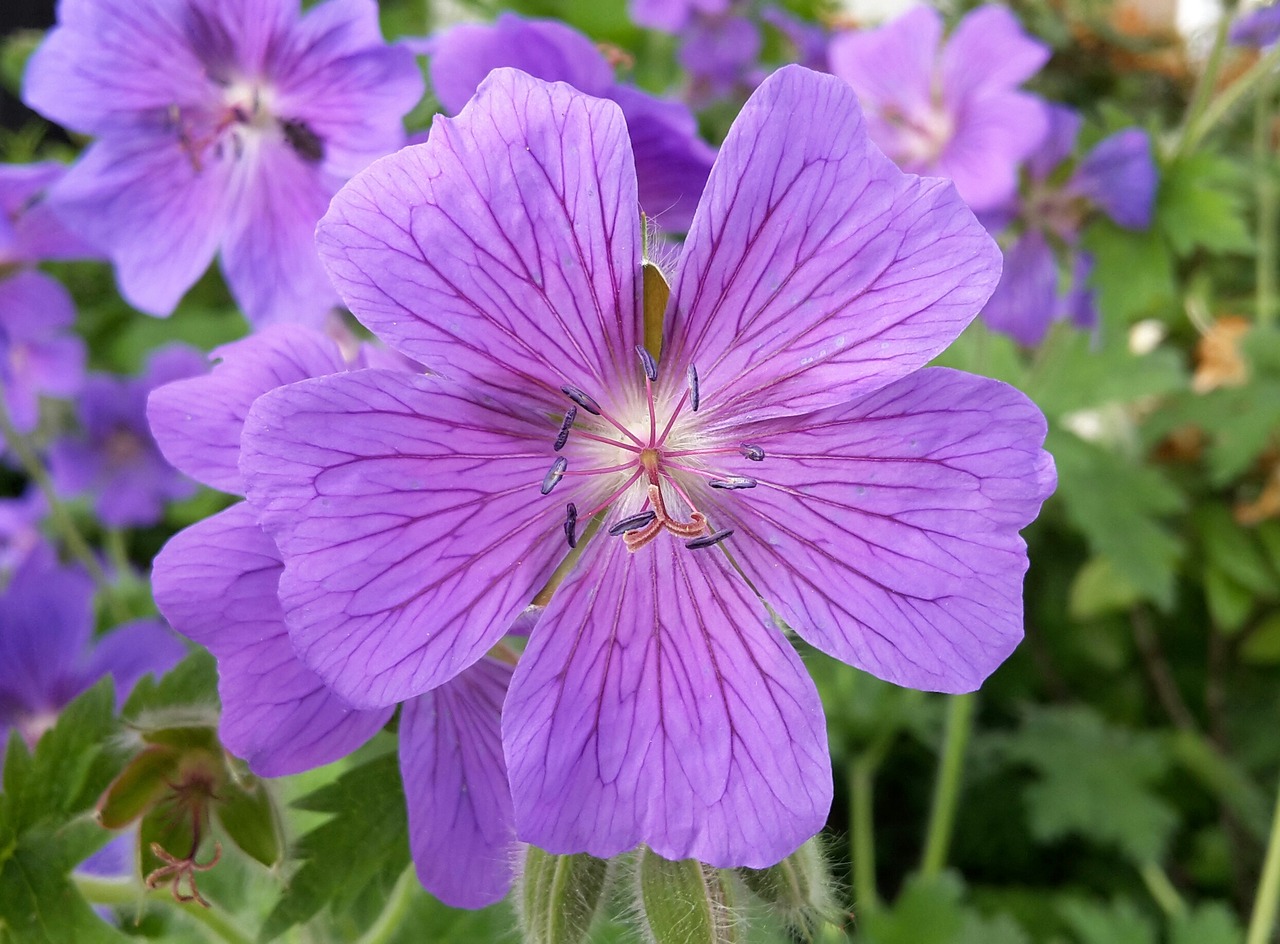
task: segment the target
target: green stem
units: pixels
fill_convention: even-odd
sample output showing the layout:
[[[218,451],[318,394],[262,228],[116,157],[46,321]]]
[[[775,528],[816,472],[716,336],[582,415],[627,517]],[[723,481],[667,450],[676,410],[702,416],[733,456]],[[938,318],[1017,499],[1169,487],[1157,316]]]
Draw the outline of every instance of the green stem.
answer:
[[[920,871],[925,878],[935,877],[945,867],[958,801],[963,771],[963,763],[968,740],[972,729],[976,696],[972,694],[952,696],[948,702],[943,744]]]
[[[151,902],[167,902],[188,917],[202,925],[208,938],[221,944],[253,944],[253,938],[215,908],[207,908],[194,902],[178,902],[167,889],[147,890],[133,882],[103,879],[74,873],[72,878],[81,895],[92,904],[115,906],[136,906]]]
[[[1183,154],[1193,146],[1191,138],[1194,129],[1208,107],[1219,76],[1226,51],[1231,18],[1231,10],[1223,10],[1219,17],[1212,47],[1203,70],[1198,78],[1184,117],[1179,137],[1173,150],[1174,156]]]
[[[1255,103],[1253,139],[1258,216],[1256,269],[1257,291],[1257,320],[1260,325],[1268,326],[1276,319],[1277,270],[1280,260],[1277,250],[1277,231],[1280,227],[1280,213],[1278,213],[1276,181],[1272,166],[1272,111],[1275,89],[1275,74],[1266,74],[1261,81]]]
[[[1280,789],[1278,789],[1275,809],[1265,859],[1247,935],[1246,944],[1266,944],[1271,939],[1276,924],[1277,906],[1280,901]]]
[[[0,433],[20,462],[24,470],[43,495],[49,510],[49,517],[67,549],[83,564],[99,591],[103,593],[119,622],[125,621],[129,615],[120,609],[111,592],[112,585],[88,542],[79,530],[67,509],[55,491],[50,475],[33,450],[28,440],[14,428],[4,406],[0,402]]]
[[[894,733],[888,732],[882,734],[865,750],[853,759],[848,768],[850,791],[851,850],[855,906],[863,913],[877,911],[881,906],[876,879],[873,803],[875,775],[892,742]]]
[[[1161,866],[1154,862],[1148,862],[1140,867],[1140,874],[1151,896],[1169,918],[1176,919],[1185,915],[1187,910],[1186,905],[1173,884]]]
[[[359,940],[358,944],[387,944],[402,924],[412,902],[418,886],[415,870],[412,865],[403,872],[392,891],[383,910],[376,921]]]
[[[1185,128],[1182,138],[1175,150],[1175,154],[1182,154],[1195,149],[1207,134],[1235,108],[1246,96],[1262,87],[1280,64],[1280,43],[1277,43],[1240,77],[1207,105],[1196,121],[1189,121]]]

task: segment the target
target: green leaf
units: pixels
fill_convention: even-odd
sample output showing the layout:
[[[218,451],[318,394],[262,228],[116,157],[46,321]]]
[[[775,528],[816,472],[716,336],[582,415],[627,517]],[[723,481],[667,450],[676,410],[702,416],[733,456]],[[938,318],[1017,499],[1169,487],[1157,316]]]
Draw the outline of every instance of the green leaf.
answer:
[[[1132,462],[1111,451],[1064,432],[1051,430],[1046,445],[1055,458],[1059,479],[1057,493],[1072,521],[1085,535],[1094,551],[1108,558],[1115,568],[1138,592],[1168,610],[1174,603],[1175,571],[1184,549],[1181,539],[1173,533],[1163,519],[1184,507],[1184,497],[1155,469]]]
[[[1042,841],[1053,841],[1074,835],[1116,847],[1137,863],[1160,859],[1177,822],[1177,813],[1151,788],[1171,767],[1167,745],[1153,735],[1110,726],[1090,707],[1028,709],[1020,730],[1003,741],[1007,757],[1032,766],[1039,778],[1026,792],[1028,820],[1033,834]]]
[[[891,908],[866,914],[861,922],[862,934],[868,944],[953,944],[967,921],[962,903],[963,885],[954,874],[944,873],[933,879],[912,876]]]
[[[269,941],[296,924],[307,921],[327,905],[337,915],[353,908],[365,893],[385,898],[410,861],[407,818],[396,755],[389,753],[345,772],[334,782],[297,801],[297,808],[333,814],[332,818],[301,838],[296,855],[305,861],[266,920],[259,938]]]
[[[1230,575],[1230,579],[1251,594],[1264,599],[1274,599],[1280,590],[1280,574],[1271,566],[1265,550],[1253,533],[1237,524],[1228,508],[1224,504],[1201,505],[1195,513],[1194,522],[1202,543],[1203,552],[1207,565]]]
[[[1198,907],[1189,914],[1176,917],[1171,923],[1170,944],[1241,944],[1245,937],[1232,910],[1223,903],[1210,903]]]
[[[1156,932],[1152,922],[1129,902],[1122,900],[1108,906],[1080,900],[1067,900],[1060,905],[1062,916],[1073,931],[1079,944],[1156,944]]]
[[[1240,649],[1241,660],[1254,665],[1271,665],[1280,664],[1280,613],[1273,613],[1261,622],[1245,639]]]
[[[170,728],[216,728],[218,708],[216,661],[206,649],[194,651],[158,680],[147,675],[138,682],[124,705],[123,716],[131,724],[146,730]]]
[[[966,916],[965,923],[960,934],[954,939],[954,944],[1030,944],[1031,939],[1025,930],[1010,916],[1006,914],[997,915],[991,918],[985,918],[973,912]]]
[[[1092,335],[1059,324],[1040,352],[1040,364],[1028,377],[1025,391],[1047,415],[1058,417],[1073,412],[1124,403],[1185,388],[1188,380],[1180,355],[1170,347],[1160,347],[1146,354],[1135,354],[1129,348],[1126,331],[1105,331],[1100,344]]]
[[[1239,174],[1234,161],[1203,151],[1177,161],[1164,168],[1156,206],[1156,223],[1177,255],[1184,257],[1199,249],[1214,253],[1249,253],[1253,247],[1253,242],[1245,223],[1245,204],[1240,192]]]
[[[1094,289],[1104,324],[1119,325],[1172,308],[1177,295],[1172,256],[1160,232],[1155,229],[1139,232],[1126,230],[1105,219],[1099,219],[1085,229],[1082,238],[1082,247],[1092,254],[1095,264],[1089,283]]]
[[[1069,614],[1075,620],[1085,622],[1114,611],[1126,611],[1141,599],[1142,594],[1117,568],[1106,556],[1094,556],[1078,571],[1070,589],[1068,606]]]

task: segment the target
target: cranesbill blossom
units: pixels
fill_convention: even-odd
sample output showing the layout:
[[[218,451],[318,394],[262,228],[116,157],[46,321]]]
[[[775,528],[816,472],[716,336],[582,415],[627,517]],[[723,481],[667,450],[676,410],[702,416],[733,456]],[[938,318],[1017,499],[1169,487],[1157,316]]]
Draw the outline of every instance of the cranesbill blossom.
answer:
[[[1230,28],[1229,40],[1235,45],[1265,48],[1280,40],[1280,3],[1273,3],[1267,6],[1252,11],[1239,18]]]
[[[471,99],[482,80],[493,68],[514,67],[545,81],[564,81],[590,96],[614,100],[623,110],[635,155],[641,208],[665,230],[687,230],[716,152],[698,136],[696,119],[684,104],[651,96],[629,84],[615,82],[612,66],[588,37],[557,21],[529,19],[505,12],[491,25],[463,24],[444,31],[429,41],[431,86],[447,112],[456,113]]]
[[[690,82],[687,97],[697,107],[704,107],[717,100],[739,93],[745,95],[755,88],[763,78],[764,72],[759,63],[764,41],[760,28],[748,17],[732,9],[718,16],[698,15],[682,30],[678,60],[689,75]]]
[[[1023,395],[1000,383],[947,370],[921,370],[974,316],[998,280],[999,251],[947,182],[905,176],[868,141],[853,91],[843,81],[792,66],[773,74],[750,99],[723,144],[685,244],[666,312],[661,357],[643,349],[640,228],[630,142],[618,107],[508,69],[493,72],[457,119],[436,119],[429,141],[376,163],[340,193],[317,231],[322,255],[351,310],[382,339],[428,368],[428,376],[364,370],[291,384],[257,399],[244,428],[241,462],[250,501],[282,553],[281,599],[294,648],[338,692],[360,706],[382,706],[436,688],[489,651],[574,547],[578,557],[528,638],[502,712],[517,836],[546,850],[611,856],[645,842],[662,856],[726,866],[773,864],[824,825],[833,789],[819,694],[775,616],[819,648],[897,683],[943,691],[973,690],[1019,641],[1025,547],[1018,535],[1053,485],[1042,415]]]
[[[333,194],[356,170],[403,144],[402,116],[421,98],[422,80],[410,51],[383,43],[374,0],[328,0],[301,14],[298,0],[61,0],[58,25],[30,60],[23,95],[29,106],[72,130],[98,138],[58,187],[59,214],[112,257],[124,297],[150,314],[167,315],[221,249],[223,270],[234,295],[252,322],[320,317],[335,299],[314,252],[312,232]]]
[[[1092,268],[1091,256],[1077,247],[1082,227],[1100,213],[1124,228],[1139,230],[1150,226],[1159,176],[1146,132],[1128,128],[1103,139],[1067,174],[1063,168],[1070,160],[1082,121],[1069,107],[1053,106],[1049,109],[1051,130],[1040,150],[1027,162],[1026,187],[1021,199],[983,219],[993,232],[1004,230],[1009,241],[1001,281],[983,311],[983,319],[991,328],[1008,334],[1025,346],[1039,343],[1055,320],[1068,320],[1084,330],[1098,326],[1098,313],[1087,280]],[[1070,275],[1063,281],[1059,276],[1059,257]]]
[[[631,19],[641,26],[673,33],[682,30],[698,15],[714,16],[722,15],[729,10],[733,0],[630,0],[628,8]]]
[[[60,566],[52,549],[43,544],[30,552],[0,595],[0,745],[7,742],[10,730],[16,730],[31,747],[55,722],[60,709],[106,674],[113,675],[118,703],[123,701],[135,682],[146,673],[163,673],[183,656],[183,644],[157,620],[139,620],[124,625],[95,640],[93,636],[93,584],[79,568]]]
[[[261,776],[276,776],[299,772],[343,757],[374,735],[391,718],[393,707],[357,711],[329,689],[293,652],[276,592],[282,565],[275,544],[261,529],[251,508],[242,502],[177,534],[155,559],[152,582],[157,604],[175,629],[211,650],[218,661],[222,743]],[[424,886],[450,905],[478,908],[504,896],[511,882],[512,814],[499,733],[499,714],[512,666],[486,657],[445,685],[404,704],[399,731],[413,855]],[[208,486],[241,495],[244,486],[237,468],[241,430],[250,405],[262,393],[293,381],[345,371],[349,366],[333,339],[298,325],[275,326],[212,352],[218,362],[211,373],[159,387],[149,398],[148,414],[159,448],[176,467]],[[370,364],[370,348],[357,353],[354,366]]]
[[[875,30],[839,33],[832,39],[829,52],[832,71],[852,84],[867,114],[868,128],[873,141],[902,168],[910,173],[944,176],[953,180],[959,193],[975,212],[990,210],[1009,199],[1017,188],[1019,167],[1040,144],[1048,128],[1041,99],[1019,90],[1020,85],[1036,73],[1050,56],[1048,47],[1023,33],[1014,15],[1000,6],[981,6],[961,19],[944,45],[942,17],[934,8],[920,6]]]
[[[0,165],[0,395],[11,422],[21,433],[34,430],[38,417],[38,396],[44,394],[62,397],[74,395],[84,375],[84,344],[69,331],[75,319],[74,304],[68,292],[57,281],[33,268],[41,261],[92,257],[93,250],[65,227],[51,211],[44,194],[67,170],[62,164],[47,162],[32,165]]]
[[[47,513],[47,503],[38,488],[31,486],[23,497],[0,499],[0,584],[5,583],[30,552],[41,543],[40,523]]]
[[[161,520],[166,502],[191,496],[196,488],[193,482],[177,472],[162,458],[146,424],[146,399],[152,388],[204,371],[203,356],[193,348],[174,343],[152,353],[142,376],[135,378],[103,374],[90,374],[76,403],[81,432],[62,437],[50,444],[49,467],[55,488],[66,498],[88,493],[99,518],[110,527],[148,526]]]

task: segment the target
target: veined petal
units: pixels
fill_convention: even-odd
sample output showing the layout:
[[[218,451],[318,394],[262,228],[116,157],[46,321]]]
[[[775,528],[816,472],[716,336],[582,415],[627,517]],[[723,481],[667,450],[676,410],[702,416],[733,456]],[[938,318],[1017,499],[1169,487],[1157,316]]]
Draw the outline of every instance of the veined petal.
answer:
[[[1027,565],[1025,545],[1017,531],[1032,520],[1056,483],[1051,456],[1041,450],[1046,424],[1038,408],[1016,389],[992,380],[945,369],[925,369],[853,404],[809,416],[802,424],[768,423],[749,434],[768,456],[751,471],[759,486],[721,500],[707,513],[718,526],[736,529],[728,547],[743,571],[791,628],[818,648],[890,682],[924,690],[960,692],[973,690],[1005,659],[1023,636],[1021,584]]]
[[[356,315],[382,339],[436,373],[559,406],[565,402],[558,388],[565,383],[589,391],[608,408],[618,375],[635,378],[635,346],[642,336],[637,303],[640,241],[634,165],[623,115],[613,103],[586,97],[564,84],[544,84],[512,69],[493,72],[458,118],[437,118],[428,141],[376,162],[338,193],[316,232],[320,251],[337,288]]]
[[[390,718],[393,708],[358,712],[330,690],[298,659],[288,636],[276,589],[283,566],[273,541],[260,529],[249,506],[243,502],[181,531],[166,544],[155,560],[152,578],[156,603],[175,629],[209,649],[218,660],[222,711],[219,729],[223,744],[261,776],[279,776],[303,771],[345,756],[369,739]]]
[[[277,325],[212,351],[210,358],[219,361],[209,374],[179,381],[154,389],[147,400],[147,417],[153,435],[167,461],[192,478],[215,489],[242,495],[244,490],[238,465],[241,433],[250,407],[259,395],[289,383],[342,371],[347,367],[337,346],[327,335],[298,325]]]
[[[1041,232],[1032,229],[1022,235],[1008,250],[1000,283],[983,310],[983,321],[993,329],[1009,335],[1023,345],[1034,346],[1042,340],[1058,314],[1058,266],[1052,248]]]
[[[667,859],[695,858],[716,866],[770,866],[821,829],[829,809],[832,787],[823,716],[817,692],[798,657],[761,604],[719,551],[695,551],[660,541],[632,554],[621,539],[601,535],[593,540],[576,570],[554,595],[516,669],[503,714],[503,730],[519,838],[554,853],[588,852],[607,859],[642,842]]]
[[[503,899],[512,883],[515,858],[515,838],[511,796],[502,749],[500,717],[512,671],[511,666],[484,657],[454,679],[404,704],[400,724],[400,763],[408,810],[411,848],[419,879],[425,888],[446,904],[462,908],[481,908]]]
[[[292,638],[302,658],[342,695],[359,707],[385,706],[418,695],[448,680],[488,651],[541,588],[567,550],[562,531],[565,500],[590,508],[600,486],[568,476],[556,491],[563,501],[539,501],[541,484],[555,454],[550,450],[559,420],[516,415],[492,401],[477,402],[457,387],[434,378],[366,369],[294,384],[263,395],[251,409],[242,440],[241,471],[265,529],[275,538],[287,566],[279,588]]]
[[[685,364],[696,362],[706,411],[739,420],[808,412],[872,391],[919,368],[954,339],[989,296],[999,277],[999,249],[947,182],[904,175],[867,139],[855,94],[843,81],[794,66],[777,71],[752,96],[723,144],[685,246],[666,319],[663,360],[675,366],[666,375],[683,379]]]

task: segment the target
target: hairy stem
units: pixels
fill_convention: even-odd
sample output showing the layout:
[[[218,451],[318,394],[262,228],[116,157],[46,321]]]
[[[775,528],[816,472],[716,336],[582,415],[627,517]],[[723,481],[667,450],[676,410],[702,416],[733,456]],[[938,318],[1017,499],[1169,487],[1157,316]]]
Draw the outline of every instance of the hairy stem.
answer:
[[[1280,43],[1277,43],[1240,77],[1207,105],[1197,119],[1186,124],[1181,140],[1175,150],[1176,155],[1184,154],[1195,149],[1209,132],[1249,95],[1264,86],[1280,65]]]
[[[135,882],[112,880],[77,874],[73,874],[72,878],[81,895],[92,904],[112,906],[141,906],[148,903],[166,903],[202,926],[207,938],[220,944],[253,944],[253,938],[215,908],[205,908],[194,902],[179,902],[165,889],[147,890]]]

